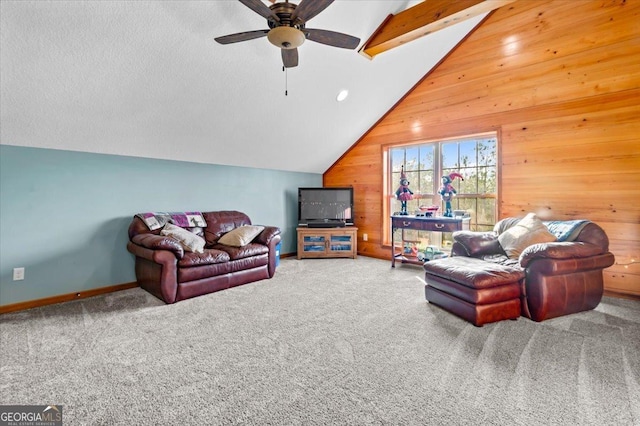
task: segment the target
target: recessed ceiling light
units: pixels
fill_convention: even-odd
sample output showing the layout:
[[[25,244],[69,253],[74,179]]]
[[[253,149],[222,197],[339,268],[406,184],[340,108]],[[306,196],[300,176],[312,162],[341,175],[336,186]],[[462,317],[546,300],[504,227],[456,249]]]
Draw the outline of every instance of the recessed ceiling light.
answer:
[[[338,94],[336,98],[337,101],[340,102],[344,101],[348,96],[349,92],[347,89],[342,89]]]

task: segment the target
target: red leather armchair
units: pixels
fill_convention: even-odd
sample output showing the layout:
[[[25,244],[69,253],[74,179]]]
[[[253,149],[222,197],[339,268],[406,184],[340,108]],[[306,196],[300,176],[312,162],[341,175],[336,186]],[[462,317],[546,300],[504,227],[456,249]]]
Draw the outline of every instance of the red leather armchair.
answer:
[[[582,311],[593,309],[600,303],[603,295],[603,270],[613,264],[615,259],[613,254],[609,252],[609,240],[603,229],[593,222],[582,223],[578,231],[565,241],[534,244],[526,248],[517,259],[509,259],[500,246],[498,239],[499,235],[518,223],[521,218],[506,218],[496,224],[493,232],[482,232],[460,231],[453,234],[452,256],[467,256],[524,270],[525,277],[521,284],[521,314],[535,321],[540,321]]]

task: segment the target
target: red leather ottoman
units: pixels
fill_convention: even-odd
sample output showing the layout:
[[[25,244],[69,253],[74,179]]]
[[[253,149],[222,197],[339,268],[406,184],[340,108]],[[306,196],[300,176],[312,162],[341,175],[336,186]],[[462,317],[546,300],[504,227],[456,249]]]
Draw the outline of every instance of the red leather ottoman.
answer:
[[[525,276],[524,271],[517,268],[496,264],[475,258],[456,256],[429,261],[424,264],[426,285],[425,290],[425,296],[428,301],[478,326],[507,319],[517,319],[521,314],[521,285]]]

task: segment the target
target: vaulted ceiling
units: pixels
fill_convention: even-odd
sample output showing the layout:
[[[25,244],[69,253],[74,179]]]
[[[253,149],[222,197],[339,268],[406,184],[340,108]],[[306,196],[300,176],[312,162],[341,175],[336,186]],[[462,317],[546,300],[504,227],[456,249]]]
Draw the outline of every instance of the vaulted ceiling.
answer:
[[[323,173],[485,16],[478,16],[403,45],[369,60],[353,50],[340,49],[308,41],[299,48],[299,66],[283,72],[280,51],[264,38],[222,46],[213,39],[226,34],[267,28],[266,20],[235,0],[187,1],[149,0],[99,1],[49,1],[1,0],[0,5],[0,144],[14,145],[317,173]],[[331,30],[357,36],[363,44],[387,16],[415,5],[417,1],[337,1],[307,23],[307,27]],[[348,99],[339,103],[335,98],[341,89],[349,89]]]

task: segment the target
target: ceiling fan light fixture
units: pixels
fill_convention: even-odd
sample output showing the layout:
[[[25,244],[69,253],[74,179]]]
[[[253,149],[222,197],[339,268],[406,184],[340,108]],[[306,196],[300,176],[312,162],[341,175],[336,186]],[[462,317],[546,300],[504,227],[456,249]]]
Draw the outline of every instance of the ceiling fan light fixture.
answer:
[[[302,31],[296,28],[287,26],[280,26],[271,29],[267,35],[269,42],[282,49],[293,49],[298,47],[303,44],[306,38]]]

